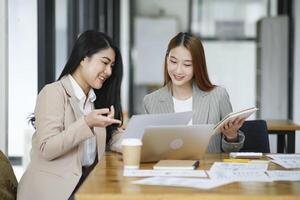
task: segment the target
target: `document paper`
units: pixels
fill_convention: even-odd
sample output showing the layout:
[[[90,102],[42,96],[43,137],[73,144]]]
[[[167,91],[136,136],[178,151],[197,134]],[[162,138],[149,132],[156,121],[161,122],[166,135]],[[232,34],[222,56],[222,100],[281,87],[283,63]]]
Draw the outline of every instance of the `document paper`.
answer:
[[[228,180],[240,182],[270,182],[273,180],[265,173],[267,172],[259,171],[225,171],[219,170],[221,171],[208,171],[208,174],[211,179],[215,179]]]
[[[180,178],[162,177],[150,177],[152,178],[147,178],[140,180],[134,181],[131,183],[135,184],[150,185],[169,186],[182,187],[186,187],[200,189],[210,189],[231,183],[233,181],[227,180],[220,180],[206,179],[186,178]]]
[[[277,164],[287,169],[295,169],[300,168],[300,154],[267,154],[268,157],[273,159],[272,162]]]
[[[125,131],[122,135],[122,139],[127,138],[135,138],[142,139],[144,133],[144,129],[147,127],[151,126],[168,125],[187,125],[190,120],[192,117],[192,113],[191,111],[189,112],[174,113],[162,114],[153,114],[135,115],[131,118]]]
[[[273,180],[267,176],[266,171],[269,165],[266,163],[261,164],[255,163],[231,163],[215,162],[209,171],[207,172],[210,178],[214,179],[218,179],[235,181],[242,182],[246,181],[265,182],[269,182]]]
[[[219,162],[215,162],[210,169],[210,171],[224,170],[229,171],[263,171],[263,172],[267,170],[268,168],[268,164],[266,163],[260,164],[262,163],[233,163]]]
[[[278,170],[269,170],[271,171],[267,171],[267,173],[272,180],[275,181],[300,181],[300,171],[294,171]]]
[[[129,177],[149,177],[153,176],[166,177],[191,177],[206,178],[207,176],[207,175],[204,170],[140,170],[124,169],[123,175]]]

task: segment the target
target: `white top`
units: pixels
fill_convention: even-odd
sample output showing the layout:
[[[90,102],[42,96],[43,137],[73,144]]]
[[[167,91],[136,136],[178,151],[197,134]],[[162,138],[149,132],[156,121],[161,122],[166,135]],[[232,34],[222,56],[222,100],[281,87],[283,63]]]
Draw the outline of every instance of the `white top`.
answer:
[[[93,89],[90,89],[90,90],[87,98],[86,96],[82,89],[76,81],[71,75],[68,75],[68,79],[69,78],[75,95],[78,101],[77,102],[80,109],[84,115],[89,113],[90,112],[94,109],[94,103],[92,103],[96,100],[96,96]],[[92,165],[95,159],[96,155],[96,137],[94,136],[84,141],[84,145],[82,161],[82,166],[88,166]]]
[[[174,106],[174,110],[177,114],[179,112],[183,112],[192,111],[193,104],[193,100],[192,95],[191,97],[185,100],[179,100],[174,97],[172,97]],[[189,123],[188,124],[188,125],[192,125],[192,118]]]

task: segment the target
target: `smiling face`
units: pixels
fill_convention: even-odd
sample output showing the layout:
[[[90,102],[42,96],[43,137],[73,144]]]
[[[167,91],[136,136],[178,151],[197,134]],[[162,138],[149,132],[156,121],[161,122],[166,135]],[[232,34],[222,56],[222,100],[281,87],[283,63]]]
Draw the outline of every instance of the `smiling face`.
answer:
[[[111,76],[112,72],[112,68],[115,62],[115,53],[113,49],[112,48],[108,48],[100,51],[94,54],[90,57],[85,57],[80,63],[80,67],[76,70],[74,74],[77,79],[80,78],[79,83],[84,91],[89,91],[90,88],[99,89],[100,89],[105,81]]]
[[[170,77],[174,86],[187,86],[187,85],[191,86],[192,84],[192,79],[194,74],[193,71],[193,66],[191,53],[185,47],[181,46],[177,46],[170,51],[167,58],[167,70]]]

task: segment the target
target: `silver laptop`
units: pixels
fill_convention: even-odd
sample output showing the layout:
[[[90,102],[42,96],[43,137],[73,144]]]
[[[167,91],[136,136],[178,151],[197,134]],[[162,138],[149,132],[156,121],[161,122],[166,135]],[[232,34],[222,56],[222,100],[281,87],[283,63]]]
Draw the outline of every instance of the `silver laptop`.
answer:
[[[210,138],[213,134],[214,124],[204,124],[202,125],[194,125],[190,126],[186,125],[180,125],[148,127],[146,128],[142,139],[143,143],[141,157],[141,162],[152,162],[162,160],[168,160],[172,159],[179,160],[194,160],[201,159],[205,153],[210,140]]]

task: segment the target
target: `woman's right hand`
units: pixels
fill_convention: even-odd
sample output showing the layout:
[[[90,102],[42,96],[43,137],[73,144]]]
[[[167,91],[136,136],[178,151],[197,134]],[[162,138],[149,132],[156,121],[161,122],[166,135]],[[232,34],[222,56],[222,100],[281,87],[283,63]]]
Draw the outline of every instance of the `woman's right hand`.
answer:
[[[111,105],[110,110],[107,108],[99,109],[95,109],[85,116],[85,120],[87,124],[90,128],[95,127],[106,127],[112,124],[121,124],[121,121],[116,119],[114,119],[114,107],[112,106]]]

